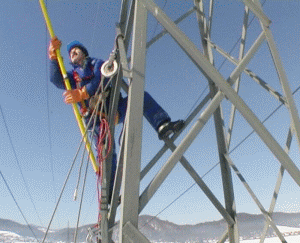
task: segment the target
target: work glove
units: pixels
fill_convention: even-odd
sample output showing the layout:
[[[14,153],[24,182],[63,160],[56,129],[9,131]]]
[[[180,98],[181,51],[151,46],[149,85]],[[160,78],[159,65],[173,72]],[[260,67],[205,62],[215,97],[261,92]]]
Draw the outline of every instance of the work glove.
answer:
[[[83,88],[79,89],[68,90],[63,93],[64,99],[64,101],[66,104],[77,103],[87,99],[89,99],[89,95],[87,91],[85,85]]]
[[[57,60],[56,50],[59,49],[60,49],[62,43],[56,36],[52,38],[49,45],[48,51],[48,55],[50,60]]]

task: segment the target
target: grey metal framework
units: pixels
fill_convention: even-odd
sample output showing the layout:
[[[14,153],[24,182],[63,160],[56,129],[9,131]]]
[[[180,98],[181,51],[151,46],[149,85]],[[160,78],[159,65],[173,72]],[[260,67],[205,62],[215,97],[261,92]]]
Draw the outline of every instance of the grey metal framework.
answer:
[[[288,154],[293,135],[300,146],[300,122],[293,96],[270,29],[271,22],[265,14],[259,0],[243,0],[244,6],[244,18],[238,60],[217,45],[211,37],[211,33],[214,7],[220,1],[209,0],[209,13],[205,13],[204,1],[198,0],[193,1],[194,7],[173,22],[153,0],[123,0],[121,10],[119,26],[117,26],[120,70],[117,85],[117,93],[121,85],[128,93],[128,108],[119,157],[115,183],[111,206],[107,207],[103,200],[101,229],[102,243],[112,242],[111,238],[112,230],[115,224],[117,207],[121,208],[119,236],[119,242],[151,242],[138,230],[138,219],[139,215],[171,172],[175,165],[179,162],[227,222],[228,229],[218,241],[223,243],[227,239],[232,243],[240,242],[236,216],[235,193],[233,186],[232,172],[236,173],[264,217],[266,222],[261,239],[263,243],[268,228],[272,227],[282,242],[286,242],[273,220],[272,216],[285,170],[300,187],[300,170]],[[191,125],[184,138],[175,145],[174,141],[179,137],[180,133],[164,140],[164,145],[152,160],[141,170],[142,119],[146,56],[146,50],[163,36],[168,33],[207,80],[210,92],[191,113],[186,120],[185,128]],[[265,209],[231,158],[229,152],[236,111],[239,111],[261,140],[269,149],[281,165],[271,204],[269,209]],[[242,73],[249,76],[284,106],[290,116],[290,128],[286,143],[286,148],[282,148],[255,113],[238,94]],[[219,157],[225,205],[220,202],[184,155],[196,138],[201,132],[211,117],[214,121],[217,144],[217,153]],[[261,47],[262,43],[267,43],[283,91],[282,95],[246,67]],[[192,14],[196,14],[203,51],[199,50],[196,46],[176,24]],[[167,150],[173,152],[152,180],[140,194],[140,182]],[[256,40],[246,49],[247,26],[250,11],[261,24],[261,32]],[[230,62],[236,66],[226,80],[214,65],[214,51],[223,56]],[[160,24],[164,27],[164,31],[159,34],[147,43],[147,14],[153,15]],[[225,99],[231,103],[231,112],[228,132],[225,128],[221,102]],[[122,80],[122,76],[128,79],[129,87]]]

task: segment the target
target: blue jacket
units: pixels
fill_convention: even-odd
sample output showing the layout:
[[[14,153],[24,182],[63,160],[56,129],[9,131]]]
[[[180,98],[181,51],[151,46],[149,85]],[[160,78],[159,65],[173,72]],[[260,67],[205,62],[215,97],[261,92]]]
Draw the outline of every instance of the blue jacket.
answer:
[[[82,80],[81,83],[81,87],[85,86],[88,93],[91,98],[97,90],[101,80],[101,66],[103,65],[104,61],[100,59],[91,58],[87,58],[87,62],[85,68],[83,69],[79,66],[73,64],[73,70],[67,72],[68,76],[72,89],[76,89],[76,82],[73,76],[73,71],[76,71]],[[146,118],[150,123],[153,127],[156,131],[161,123],[168,121],[172,120],[167,113],[163,109],[147,92],[145,92],[144,99],[144,114]],[[50,81],[57,87],[61,89],[65,89],[64,81],[63,80],[57,60],[52,60],[50,64]],[[127,97],[124,99],[120,93],[118,108],[120,122],[124,121],[127,108]],[[109,78],[104,80],[104,86],[108,82]],[[106,101],[107,107],[109,103],[109,97]],[[88,107],[89,100],[84,101]]]
[[[88,61],[87,62],[84,69],[77,65],[73,65],[72,63],[73,69],[73,70],[67,72],[67,73],[72,89],[76,89],[76,82],[74,78],[73,72],[76,71],[82,80],[80,83],[81,87],[85,86],[88,93],[90,97],[94,95],[96,92],[101,80],[101,66],[103,65],[104,61],[100,59],[92,58],[88,57],[86,61]],[[66,89],[65,87],[63,78],[57,61],[53,59],[50,63],[50,81],[57,87],[61,89]]]

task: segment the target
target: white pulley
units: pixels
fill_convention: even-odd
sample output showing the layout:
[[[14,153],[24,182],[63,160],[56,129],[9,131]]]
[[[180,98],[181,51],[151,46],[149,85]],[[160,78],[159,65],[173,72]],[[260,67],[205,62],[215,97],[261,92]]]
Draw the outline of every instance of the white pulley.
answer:
[[[118,65],[115,59],[112,63],[113,64],[109,64],[109,61],[107,61],[102,65],[101,70],[102,75],[103,75],[107,78],[109,78],[113,76],[114,76],[117,71],[118,67]]]

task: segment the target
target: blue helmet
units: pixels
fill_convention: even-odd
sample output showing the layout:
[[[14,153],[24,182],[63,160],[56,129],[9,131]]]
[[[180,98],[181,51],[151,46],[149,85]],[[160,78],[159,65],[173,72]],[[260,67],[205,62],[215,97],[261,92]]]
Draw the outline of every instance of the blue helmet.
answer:
[[[76,40],[73,41],[67,45],[67,50],[70,55],[70,51],[75,47],[77,47],[81,49],[86,56],[89,56],[89,54],[86,48],[83,44]]]

